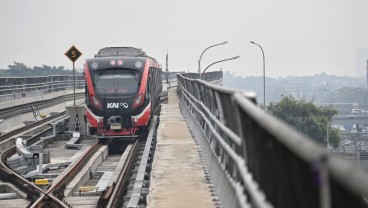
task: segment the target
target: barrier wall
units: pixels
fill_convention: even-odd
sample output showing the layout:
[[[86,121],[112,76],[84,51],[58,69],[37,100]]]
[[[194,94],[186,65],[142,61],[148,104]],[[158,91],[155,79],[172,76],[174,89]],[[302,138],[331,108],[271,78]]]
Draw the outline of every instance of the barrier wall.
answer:
[[[315,142],[295,130],[282,121],[276,118],[259,108],[255,102],[256,97],[254,93],[241,91],[213,85],[199,79],[193,79],[177,74],[178,84],[177,91],[180,101],[180,106],[194,137],[201,146],[207,167],[219,198],[224,207],[269,207],[292,208],[299,207],[303,208],[318,207],[324,208],[335,207],[366,207],[366,199],[368,195],[368,175],[363,171],[354,169],[353,165],[329,153]]]
[[[66,75],[62,76],[24,77],[0,77],[0,101],[2,101],[27,97],[42,95],[52,92],[56,92],[60,91],[69,90],[74,88],[74,76]],[[76,83],[76,89],[84,89],[85,85],[85,80],[83,76],[76,76],[75,85]]]

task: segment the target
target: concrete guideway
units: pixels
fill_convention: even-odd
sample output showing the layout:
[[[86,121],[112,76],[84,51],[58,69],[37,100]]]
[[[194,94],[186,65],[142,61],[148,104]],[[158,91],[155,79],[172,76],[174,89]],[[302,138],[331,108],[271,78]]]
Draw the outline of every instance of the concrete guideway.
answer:
[[[43,94],[35,96],[26,97],[22,98],[12,99],[4,101],[0,101],[0,109],[8,108],[11,107],[25,104],[34,102],[41,101],[49,100],[54,98],[71,94],[73,94],[73,90],[64,90],[62,91],[54,92],[46,94]],[[84,89],[76,89],[76,93],[80,93],[84,92]]]
[[[197,146],[190,133],[185,120],[181,114],[178,103],[178,99],[176,93],[176,87],[169,90],[169,97],[168,104],[162,105],[160,120],[160,124],[158,129],[157,142],[157,147],[152,168],[150,190],[147,199],[147,207],[214,207],[213,199],[209,188],[210,184],[206,181],[203,169],[203,162],[200,157]]]
[[[0,132],[6,133],[20,127],[25,125],[23,121],[36,121],[32,112],[28,112],[30,113],[26,113],[12,117],[12,118],[5,119],[1,124],[0,122]],[[49,117],[51,116],[51,113],[60,112],[64,111],[66,106],[71,106],[73,105],[73,101],[66,101],[54,106],[46,107],[48,108],[39,109],[39,112]],[[76,100],[77,105],[81,105],[84,103],[84,99],[80,99]]]

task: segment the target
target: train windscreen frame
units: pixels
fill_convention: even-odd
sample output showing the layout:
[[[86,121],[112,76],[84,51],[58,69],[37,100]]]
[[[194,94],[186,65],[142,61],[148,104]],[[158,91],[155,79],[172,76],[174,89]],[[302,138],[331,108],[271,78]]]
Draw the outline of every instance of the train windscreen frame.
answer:
[[[129,69],[119,68],[114,68],[110,69],[99,70],[95,71],[94,76],[94,82],[96,94],[101,97],[116,97],[127,96],[137,94],[140,86],[141,71]]]

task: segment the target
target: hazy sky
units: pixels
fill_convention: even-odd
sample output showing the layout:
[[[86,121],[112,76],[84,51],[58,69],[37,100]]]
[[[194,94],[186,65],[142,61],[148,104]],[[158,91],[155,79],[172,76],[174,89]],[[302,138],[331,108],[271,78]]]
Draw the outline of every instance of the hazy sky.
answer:
[[[197,71],[199,54],[208,46],[228,40],[228,44],[207,50],[202,59],[202,68],[216,61],[240,55],[239,59],[215,65],[208,70],[217,70],[221,68],[243,76],[262,75],[262,54],[258,47],[249,43],[252,39],[264,47],[266,58],[266,76],[276,77],[290,75],[312,75],[323,72],[330,74],[356,76],[357,50],[361,48],[368,48],[368,0],[221,0],[187,0],[183,1],[171,0],[100,0],[0,0],[0,24],[1,28],[0,49],[0,68],[5,68],[14,61],[22,62],[30,66],[45,64],[71,68],[72,64],[63,54],[73,44],[82,51],[83,55],[76,63],[76,67],[82,68],[84,59],[92,57],[100,48],[108,46],[129,46],[140,47],[164,65],[166,52],[169,51],[169,69]]]

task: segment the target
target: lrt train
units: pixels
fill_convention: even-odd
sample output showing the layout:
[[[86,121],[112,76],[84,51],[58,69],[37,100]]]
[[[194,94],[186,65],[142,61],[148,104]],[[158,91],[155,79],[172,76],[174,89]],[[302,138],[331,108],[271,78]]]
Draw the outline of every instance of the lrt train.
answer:
[[[162,69],[160,64],[153,58],[148,56],[140,49],[129,47],[109,47],[101,49],[95,57],[86,60],[84,72],[86,81],[85,102],[86,117],[89,134],[93,134],[103,138],[126,137],[136,137],[141,133],[146,131],[151,117],[158,102],[162,89]]]

